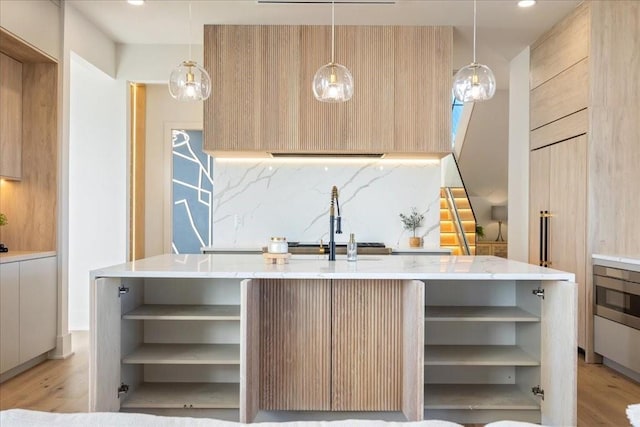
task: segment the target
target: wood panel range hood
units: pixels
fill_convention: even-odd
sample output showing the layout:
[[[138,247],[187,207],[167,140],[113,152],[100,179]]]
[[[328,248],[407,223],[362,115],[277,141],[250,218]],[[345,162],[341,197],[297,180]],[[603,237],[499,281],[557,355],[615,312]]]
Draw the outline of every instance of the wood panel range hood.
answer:
[[[397,158],[439,158],[451,152],[451,118],[452,26],[336,26],[336,60],[351,69],[355,83],[355,94],[347,103],[331,104],[318,102],[312,94],[312,79],[317,69],[329,61],[331,47],[330,26],[302,26],[206,25],[204,40],[204,66],[212,73],[214,93],[204,104],[204,150],[216,157],[270,157],[345,156]]]

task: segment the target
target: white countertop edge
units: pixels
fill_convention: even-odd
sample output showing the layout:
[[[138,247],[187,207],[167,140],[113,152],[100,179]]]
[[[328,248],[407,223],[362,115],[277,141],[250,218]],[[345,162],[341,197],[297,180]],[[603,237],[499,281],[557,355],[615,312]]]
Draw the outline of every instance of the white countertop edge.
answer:
[[[329,273],[253,272],[219,273],[173,272],[149,272],[142,274],[138,272],[129,272],[115,273],[96,270],[92,272],[92,278],[198,278],[221,279],[368,279],[391,280],[468,280],[472,281],[501,280],[552,281],[574,281],[565,274],[492,274],[480,273],[476,274],[462,273],[342,273]]]
[[[11,251],[4,253],[0,253],[0,264],[16,262],[25,261],[36,259],[49,257],[56,256],[56,251]]]
[[[403,253],[434,253],[451,254],[451,248],[435,247],[424,247],[420,248],[400,247],[393,247],[387,246],[386,248],[392,250],[392,254],[400,252]],[[217,252],[215,251],[224,252],[262,252],[262,247],[222,247],[208,246],[206,247],[201,247],[201,252]]]
[[[575,281],[574,274],[490,256],[468,257],[439,255],[426,257],[417,255],[377,256],[361,256],[357,262],[351,263],[342,258],[333,263],[328,261],[325,256],[305,255],[295,255],[290,258],[290,263],[281,265],[265,264],[261,255],[202,255],[192,254],[190,255],[162,255],[119,265],[98,269],[91,272],[93,277],[162,278],[263,279],[273,278],[292,279],[372,279],[395,280],[520,280]]]
[[[640,271],[640,257],[636,258],[632,257],[612,255],[597,254],[593,254],[592,257],[594,265],[600,265],[610,267],[625,269],[635,271]]]

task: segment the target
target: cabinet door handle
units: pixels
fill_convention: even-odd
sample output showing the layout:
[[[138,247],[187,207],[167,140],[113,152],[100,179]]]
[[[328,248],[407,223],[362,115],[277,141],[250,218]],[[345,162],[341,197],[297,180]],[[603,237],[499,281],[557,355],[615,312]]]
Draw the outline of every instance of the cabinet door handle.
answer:
[[[551,263],[549,259],[549,252],[548,254],[549,247],[550,225],[549,219],[551,215],[550,215],[549,211],[544,211],[545,229],[545,238],[544,253],[544,257],[545,267],[547,267],[552,264]]]
[[[542,266],[544,265],[544,257],[543,259],[544,252],[543,248],[544,244],[544,212],[540,210],[539,223],[539,265]]]

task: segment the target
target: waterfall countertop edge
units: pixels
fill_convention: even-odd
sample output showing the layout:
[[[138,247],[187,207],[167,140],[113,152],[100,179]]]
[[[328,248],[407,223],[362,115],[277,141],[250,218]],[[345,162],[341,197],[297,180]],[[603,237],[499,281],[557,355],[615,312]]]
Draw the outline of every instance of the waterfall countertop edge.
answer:
[[[357,262],[348,262],[345,256],[338,256],[336,261],[328,261],[327,255],[292,255],[287,264],[266,264],[262,255],[252,254],[165,254],[94,270],[90,273],[92,278],[124,277],[153,278],[210,278],[243,279],[261,278],[268,279],[373,279],[396,280],[516,280],[575,281],[574,274],[491,256],[433,256],[407,255],[385,256],[367,255],[359,256]]]

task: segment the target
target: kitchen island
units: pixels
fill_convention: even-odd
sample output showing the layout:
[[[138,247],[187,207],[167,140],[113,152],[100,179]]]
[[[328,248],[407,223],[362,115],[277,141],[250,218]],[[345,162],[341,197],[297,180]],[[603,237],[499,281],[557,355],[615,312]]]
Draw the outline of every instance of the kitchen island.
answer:
[[[503,419],[542,422],[546,425],[576,425],[576,287],[572,274],[492,257],[410,256],[361,256],[355,264],[342,258],[330,263],[325,256],[292,256],[288,265],[265,264],[261,255],[164,255],[92,271],[90,411],[129,411],[236,419],[244,422],[362,416],[381,419],[408,419],[437,418],[466,423],[483,423]]]

